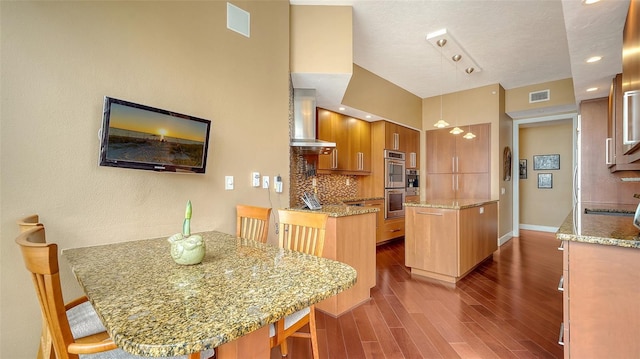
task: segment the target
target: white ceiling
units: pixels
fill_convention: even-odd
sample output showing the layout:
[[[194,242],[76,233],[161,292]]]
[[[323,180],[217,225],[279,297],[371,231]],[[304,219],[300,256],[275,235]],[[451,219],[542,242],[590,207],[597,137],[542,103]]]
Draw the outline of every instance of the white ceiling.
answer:
[[[421,98],[499,83],[507,90],[514,88],[573,77],[576,105],[582,100],[608,96],[611,78],[622,71],[622,32],[630,0],[603,0],[592,5],[586,5],[579,0],[353,0],[290,0],[292,5],[349,5],[353,7],[353,62]],[[454,65],[446,63],[442,67],[440,51],[426,41],[426,34],[445,28],[483,70],[469,75],[460,72],[456,77]],[[325,86],[317,106],[337,110],[344,93],[344,86]],[[604,56],[600,62],[588,65],[584,60],[595,55]],[[364,113],[347,109],[344,114],[364,118]],[[586,92],[589,87],[598,87],[598,91]],[[325,91],[338,92],[326,95]]]

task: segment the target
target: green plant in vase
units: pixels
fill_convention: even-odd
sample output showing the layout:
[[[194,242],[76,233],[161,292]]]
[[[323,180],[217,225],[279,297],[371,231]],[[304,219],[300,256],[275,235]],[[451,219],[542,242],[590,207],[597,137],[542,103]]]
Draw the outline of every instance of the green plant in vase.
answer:
[[[192,208],[190,200],[187,203],[183,225],[182,233],[175,234],[168,238],[168,240],[171,244],[171,256],[176,263],[183,265],[191,265],[201,263],[204,257],[206,251],[204,241],[201,236],[196,234],[191,235],[190,228],[190,223],[192,212]]]

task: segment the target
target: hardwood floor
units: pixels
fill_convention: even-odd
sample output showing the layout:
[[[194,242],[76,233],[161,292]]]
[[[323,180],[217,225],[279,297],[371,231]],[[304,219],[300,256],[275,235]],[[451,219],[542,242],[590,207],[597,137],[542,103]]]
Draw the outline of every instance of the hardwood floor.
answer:
[[[372,300],[336,318],[317,312],[320,358],[563,358],[563,348],[557,343],[562,314],[562,295],[557,289],[562,270],[562,252],[556,250],[559,244],[553,233],[521,231],[519,238],[513,238],[494,253],[493,258],[486,261],[470,274],[455,285],[411,276],[408,268],[404,266],[404,242],[400,240],[377,247],[377,285],[372,290]],[[290,359],[311,358],[309,340],[296,338],[289,340]],[[271,353],[271,359],[281,358],[279,348],[274,348]]]

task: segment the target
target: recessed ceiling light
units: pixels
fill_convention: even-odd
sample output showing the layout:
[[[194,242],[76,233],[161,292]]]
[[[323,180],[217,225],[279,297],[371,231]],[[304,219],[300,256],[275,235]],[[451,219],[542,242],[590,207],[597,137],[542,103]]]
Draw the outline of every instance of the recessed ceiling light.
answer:
[[[602,56],[594,56],[589,58],[585,61],[588,63],[592,63],[600,61],[602,58]]]
[[[585,91],[589,92],[592,92],[598,90],[598,87],[591,87],[593,88],[589,88]]]
[[[586,5],[590,5],[598,2],[601,0],[584,0],[584,4]]]
[[[369,119],[373,116],[370,115],[366,115],[366,118]]]
[[[343,107],[339,107],[340,112],[341,111],[343,111],[347,108]]]

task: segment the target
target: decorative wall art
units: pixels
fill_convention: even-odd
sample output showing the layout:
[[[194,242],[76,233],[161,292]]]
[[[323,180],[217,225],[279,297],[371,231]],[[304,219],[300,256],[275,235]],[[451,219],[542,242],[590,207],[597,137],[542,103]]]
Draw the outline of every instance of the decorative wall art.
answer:
[[[509,146],[504,147],[503,156],[503,180],[506,181],[510,181],[511,179],[511,151]]]
[[[527,179],[527,159],[520,159],[519,162],[519,178],[522,179]]]
[[[534,166],[534,170],[560,170],[560,154],[552,154],[550,155],[533,155]]]
[[[550,173],[542,173],[538,174],[538,188],[545,189],[551,189],[552,187],[552,174]]]

